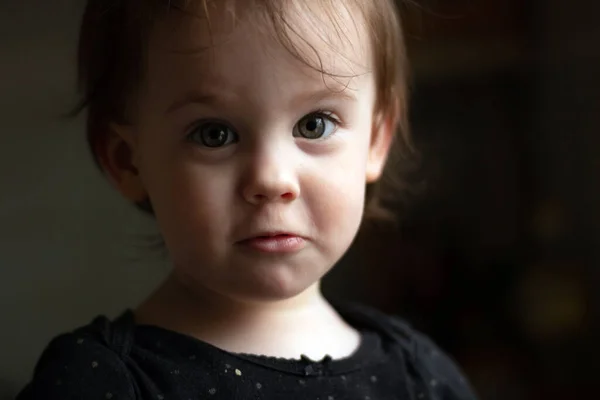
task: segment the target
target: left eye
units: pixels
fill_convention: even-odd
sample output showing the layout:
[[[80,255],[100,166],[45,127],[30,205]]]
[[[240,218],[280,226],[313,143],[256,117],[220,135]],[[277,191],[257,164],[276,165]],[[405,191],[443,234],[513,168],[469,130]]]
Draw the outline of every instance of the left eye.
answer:
[[[237,141],[238,137],[235,131],[226,124],[216,121],[205,121],[198,126],[188,134],[188,140],[208,148],[218,148],[226,146]]]
[[[330,116],[316,113],[314,114],[310,114],[304,117],[298,122],[294,128],[294,136],[309,139],[321,139],[329,136],[337,129],[337,122]]]

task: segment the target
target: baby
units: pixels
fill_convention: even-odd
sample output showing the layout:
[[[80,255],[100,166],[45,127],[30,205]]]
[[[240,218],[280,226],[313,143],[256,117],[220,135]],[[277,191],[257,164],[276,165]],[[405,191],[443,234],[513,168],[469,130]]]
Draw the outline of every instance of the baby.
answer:
[[[79,67],[87,118],[87,136],[96,161],[122,196],[155,218],[173,266],[168,279],[134,310],[128,310],[114,321],[100,316],[89,325],[54,339],[40,358],[33,378],[17,399],[157,399],[293,399],[350,400],[475,399],[472,391],[453,362],[424,337],[399,320],[363,307],[329,303],[320,292],[320,280],[349,248],[366,214],[379,209],[376,186],[392,148],[408,148],[405,51],[398,12],[393,0],[88,0],[81,31]]]

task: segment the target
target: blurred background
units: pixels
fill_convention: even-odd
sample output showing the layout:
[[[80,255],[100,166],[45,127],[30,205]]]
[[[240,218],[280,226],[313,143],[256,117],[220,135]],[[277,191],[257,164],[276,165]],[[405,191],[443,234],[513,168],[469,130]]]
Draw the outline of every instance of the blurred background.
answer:
[[[429,335],[458,360],[483,400],[562,399],[592,398],[598,374],[600,319],[600,185],[595,184],[600,174],[600,32],[600,2],[588,0],[419,0],[403,7],[413,70],[411,114],[415,144],[419,152],[419,167],[412,177],[421,190],[396,205],[401,222],[400,229],[380,224],[363,231],[346,257],[326,280],[328,294],[360,301],[403,316]],[[47,342],[58,333],[86,323],[97,313],[113,316],[136,303],[167,273],[166,262],[145,247],[139,237],[154,230],[151,222],[119,199],[94,167],[85,145],[82,119],[66,120],[60,116],[74,104],[74,53],[82,0],[0,0],[0,115],[3,127],[0,137],[0,377],[0,399],[11,399],[31,375],[33,366]]]
[[[600,152],[600,3],[591,1],[521,0],[420,0],[405,8],[413,74],[412,126],[421,166],[415,175],[424,188],[406,204],[397,204],[402,220],[401,230],[382,227],[363,232],[351,254],[344,260],[349,267],[335,271],[329,283],[332,291],[350,290],[353,297],[408,318],[415,325],[432,336],[460,362],[483,399],[592,399],[598,379],[600,288]]]

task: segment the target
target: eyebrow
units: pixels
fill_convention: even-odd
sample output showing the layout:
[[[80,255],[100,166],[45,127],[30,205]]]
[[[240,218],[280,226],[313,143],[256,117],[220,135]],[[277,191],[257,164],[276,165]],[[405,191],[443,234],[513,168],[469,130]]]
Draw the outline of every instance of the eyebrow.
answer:
[[[358,101],[354,91],[346,87],[339,88],[327,87],[313,91],[302,93],[291,100],[290,107],[300,107],[302,104],[320,102],[329,99],[345,101]],[[204,92],[200,91],[190,91],[186,93],[180,98],[176,100],[167,108],[166,113],[169,114],[189,105],[193,104],[204,105],[211,105],[223,103],[223,96],[216,94],[223,89]]]
[[[300,105],[312,102],[318,102],[330,99],[346,101],[356,101],[357,99],[355,92],[357,91],[350,89],[347,85],[342,87],[329,87],[321,88],[315,91],[300,94],[292,100],[292,105]]]
[[[167,114],[170,114],[182,108],[191,104],[213,104],[218,102],[218,96],[213,94],[191,91],[186,93],[180,98],[169,105],[166,111]]]

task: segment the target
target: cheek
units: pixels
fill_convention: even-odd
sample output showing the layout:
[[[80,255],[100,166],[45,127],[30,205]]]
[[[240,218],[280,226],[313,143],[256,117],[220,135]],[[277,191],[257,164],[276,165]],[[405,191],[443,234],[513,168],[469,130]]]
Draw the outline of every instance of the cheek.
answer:
[[[324,195],[320,196],[320,201],[323,205],[323,212],[335,215],[340,214],[346,218],[351,218],[356,214],[356,210],[362,209],[364,203],[365,185],[365,172],[364,168],[357,167],[353,168],[341,168],[337,170],[329,170],[321,188]]]
[[[365,174],[367,150],[358,146],[346,150],[343,154],[334,157],[309,178],[311,183],[307,183],[311,189],[307,189],[306,198],[313,213],[312,219],[318,226],[320,231],[325,233],[333,240],[344,238],[353,238],[362,218],[364,205],[365,187]]]
[[[212,175],[193,172],[193,168],[182,168],[172,175],[167,184],[170,188],[161,195],[168,197],[172,203],[173,211],[180,215],[183,223],[190,219],[189,223],[203,220],[210,221],[219,217],[222,210],[227,208],[228,201],[230,197],[227,192],[228,188],[218,184],[223,182],[223,177],[217,179]]]
[[[222,214],[228,209],[233,185],[227,184],[229,174],[223,170],[215,171],[197,166],[182,157],[169,159],[156,153],[156,157],[149,158],[155,161],[150,163],[143,170],[143,179],[154,208],[157,221],[167,242],[177,242],[178,246],[185,243],[189,238],[198,245],[197,237],[203,237],[203,244],[223,232],[227,225],[224,220],[227,216]],[[157,163],[159,157],[164,157]]]

